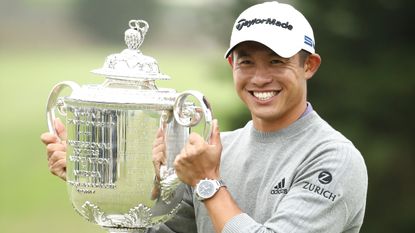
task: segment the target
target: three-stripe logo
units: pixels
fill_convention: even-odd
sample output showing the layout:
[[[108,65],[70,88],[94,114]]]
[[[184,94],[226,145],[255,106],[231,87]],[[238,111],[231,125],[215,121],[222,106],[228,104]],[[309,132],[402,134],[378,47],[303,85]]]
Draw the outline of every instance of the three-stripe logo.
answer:
[[[276,186],[275,185],[271,191],[271,194],[286,194],[288,193],[288,189],[285,188],[285,178],[284,178],[279,182],[278,182]]]
[[[273,188],[276,189],[280,189],[284,187],[285,187],[285,178],[284,178]]]

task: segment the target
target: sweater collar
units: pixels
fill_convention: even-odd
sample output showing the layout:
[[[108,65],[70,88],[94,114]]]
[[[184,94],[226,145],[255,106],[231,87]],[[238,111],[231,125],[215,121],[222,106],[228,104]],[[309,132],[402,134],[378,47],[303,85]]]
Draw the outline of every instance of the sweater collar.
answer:
[[[264,143],[277,140],[282,140],[290,138],[295,136],[299,134],[305,130],[319,118],[318,114],[311,108],[308,112],[307,109],[302,116],[296,121],[287,127],[277,131],[269,132],[263,132],[255,129],[251,119],[244,128],[249,130],[250,134],[249,134],[252,139],[256,141]],[[310,106],[312,105],[307,105]]]

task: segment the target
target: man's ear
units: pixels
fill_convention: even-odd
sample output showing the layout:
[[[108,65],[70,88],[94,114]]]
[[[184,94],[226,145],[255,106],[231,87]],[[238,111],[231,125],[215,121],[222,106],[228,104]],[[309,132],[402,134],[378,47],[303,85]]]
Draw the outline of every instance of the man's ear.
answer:
[[[310,54],[306,60],[305,64],[304,65],[305,75],[306,79],[310,79],[317,71],[321,63],[321,59],[320,55],[316,54]]]
[[[232,68],[233,66],[233,56],[231,55],[230,54],[227,58],[228,62],[231,66]]]

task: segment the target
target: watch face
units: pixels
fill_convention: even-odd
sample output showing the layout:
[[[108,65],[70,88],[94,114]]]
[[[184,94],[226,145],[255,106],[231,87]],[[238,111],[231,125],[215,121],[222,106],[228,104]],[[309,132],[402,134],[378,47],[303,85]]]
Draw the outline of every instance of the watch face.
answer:
[[[213,182],[208,181],[204,181],[200,183],[198,187],[198,195],[203,198],[210,198],[215,192],[215,186]]]

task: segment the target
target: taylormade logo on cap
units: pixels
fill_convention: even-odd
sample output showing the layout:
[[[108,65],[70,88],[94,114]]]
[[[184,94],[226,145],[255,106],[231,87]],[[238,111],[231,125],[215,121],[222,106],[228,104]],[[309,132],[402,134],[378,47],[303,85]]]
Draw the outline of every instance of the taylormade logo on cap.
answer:
[[[282,22],[275,19],[268,18],[266,19],[261,19],[255,18],[250,20],[242,19],[237,22],[236,26],[235,26],[237,30],[241,30],[244,26],[247,27],[249,27],[255,24],[265,24],[274,25],[278,27],[284,28],[292,31],[293,27],[289,22],[282,23]]]
[[[311,53],[315,53],[315,42],[312,28],[308,21],[300,12],[290,5],[274,1],[257,4],[252,6],[241,13],[234,23],[230,40],[230,44],[225,54],[226,59],[235,47],[239,44],[246,41],[252,41],[260,43],[266,46],[282,57],[287,58],[293,56],[301,50],[305,50]]]

